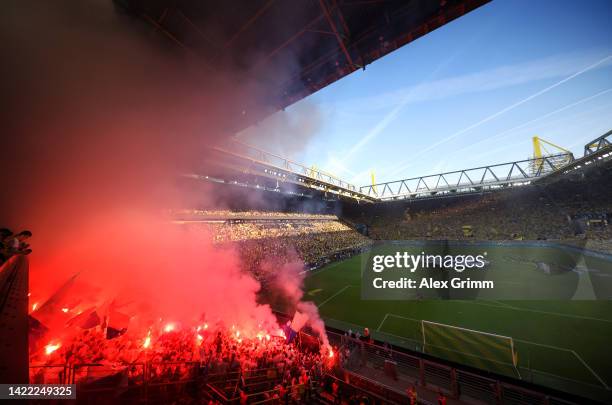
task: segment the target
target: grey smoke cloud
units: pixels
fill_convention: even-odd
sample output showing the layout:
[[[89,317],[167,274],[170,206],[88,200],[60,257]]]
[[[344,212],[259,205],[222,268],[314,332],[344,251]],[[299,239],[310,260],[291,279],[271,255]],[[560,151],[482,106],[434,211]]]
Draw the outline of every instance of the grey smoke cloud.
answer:
[[[289,108],[271,115],[260,122],[238,133],[236,137],[240,140],[284,157],[295,159],[299,153],[303,151],[317,134],[322,127],[324,119],[323,113],[319,105],[311,101],[304,100]]]

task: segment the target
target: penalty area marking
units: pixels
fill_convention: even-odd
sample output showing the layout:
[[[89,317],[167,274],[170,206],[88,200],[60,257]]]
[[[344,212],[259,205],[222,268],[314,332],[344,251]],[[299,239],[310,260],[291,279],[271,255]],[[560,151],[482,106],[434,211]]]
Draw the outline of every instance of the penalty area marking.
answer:
[[[528,341],[520,339],[516,339],[512,338],[516,341],[524,343],[556,349],[562,351],[571,352],[596,378],[605,389],[610,390],[609,386],[592,369],[576,352],[570,349]],[[420,320],[390,313],[386,313],[377,330],[377,332],[383,333],[385,335],[392,336],[398,338],[402,341],[414,341],[414,340],[405,336],[402,336],[387,332],[381,332],[380,330],[388,317],[394,317],[413,321],[422,322]],[[554,374],[549,373],[536,369],[538,372],[563,379],[563,380],[586,384],[597,388],[597,385]],[[352,324],[352,325],[360,328],[364,328],[364,325]]]
[[[397,318],[409,320],[421,323],[422,320],[408,317],[398,315],[391,313],[386,313],[385,316],[379,325],[377,330],[380,331],[381,327],[382,329],[383,324],[389,316]]]
[[[588,364],[578,353],[571,349],[545,344],[530,341],[516,338],[512,338],[514,341],[528,344],[538,346],[545,347],[556,350],[568,352],[573,354],[576,358],[601,384],[606,390],[610,390],[610,388],[607,384]],[[418,322],[423,321],[417,319],[398,315],[391,313],[387,313],[379,325],[377,331],[380,331],[384,323],[389,316],[413,321]],[[500,308],[504,308],[505,307],[489,305],[488,306]],[[481,333],[489,334],[490,333],[479,331],[474,331]],[[447,325],[450,326],[456,327],[458,326],[452,325]],[[569,379],[569,380],[576,381],[576,380]],[[565,378],[565,377],[559,376]]]
[[[379,327],[375,330],[380,331],[384,323],[389,315],[389,313],[386,313],[382,320],[378,326]]]
[[[316,306],[319,308],[343,292],[350,287],[351,287],[351,285],[347,285],[341,289],[334,294],[330,297],[325,300]]]
[[[499,304],[499,306],[508,308],[512,309],[516,308],[508,304],[504,303],[500,301],[494,300],[489,300],[492,302]]]
[[[410,320],[418,323],[422,326],[421,320],[402,316],[391,313],[386,313],[379,325],[376,331],[380,332],[383,325],[389,316],[402,319]],[[381,332],[387,334],[385,335],[390,335],[401,338],[402,339],[415,340],[404,336],[394,335],[390,333],[386,332]]]
[[[530,341],[516,338],[514,338],[515,341],[537,346],[539,346],[566,352],[572,353],[577,359],[601,384],[606,390],[610,390],[610,387],[606,383],[586,362],[582,357],[578,355],[578,353],[571,349],[545,344]]]
[[[493,305],[480,302],[466,300],[462,302],[478,305],[501,309],[518,311],[536,313],[548,315],[578,319],[608,323],[612,323],[612,320],[605,319],[586,316],[577,315],[546,311],[527,308],[523,308],[514,306],[497,301],[493,300],[489,300],[489,301],[504,305]]]
[[[610,388],[602,378],[587,364],[587,362],[582,359],[574,350],[570,350],[586,368],[596,377],[605,388],[606,390],[610,390]]]

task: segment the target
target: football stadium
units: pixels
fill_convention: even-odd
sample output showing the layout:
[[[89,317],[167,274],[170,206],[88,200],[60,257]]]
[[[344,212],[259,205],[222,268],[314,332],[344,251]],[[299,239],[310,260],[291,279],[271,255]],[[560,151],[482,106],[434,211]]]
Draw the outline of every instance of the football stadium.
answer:
[[[230,0],[226,1],[106,0],[41,2],[9,0],[0,16],[0,32],[8,57],[0,68],[7,102],[0,158],[4,175],[0,225],[0,400],[24,400],[33,403],[118,404],[425,404],[524,404],[559,405],[612,403],[612,30],[612,3],[596,0],[581,2],[474,0]]]

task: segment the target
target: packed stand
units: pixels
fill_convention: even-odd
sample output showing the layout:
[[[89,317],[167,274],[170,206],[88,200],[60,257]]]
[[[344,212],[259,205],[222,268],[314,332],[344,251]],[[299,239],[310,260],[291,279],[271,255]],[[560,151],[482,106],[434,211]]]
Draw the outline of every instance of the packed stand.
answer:
[[[210,226],[216,243],[238,243],[240,247],[249,250],[252,255],[254,250],[258,250],[262,253],[271,253],[275,251],[284,251],[292,247],[305,263],[314,263],[319,259],[349,248],[357,248],[368,244],[370,240],[339,221],[280,221],[269,223],[256,223],[248,222],[219,224]]]
[[[463,196],[425,201],[417,201],[403,206],[401,212],[396,211],[390,215],[385,215],[382,211],[374,215],[359,219],[370,223],[370,236],[374,239],[392,239],[511,240],[516,239],[527,240],[580,241],[588,240],[599,250],[609,251],[612,238],[612,193],[605,183],[607,177],[596,182],[579,182],[564,180],[545,186],[526,186],[474,196]]]
[[[300,219],[323,220],[336,220],[339,218],[335,215],[329,214],[295,212],[267,211],[252,210],[248,211],[214,210],[184,209],[173,211],[171,214],[178,219],[204,220],[209,219],[213,220],[218,219]]]
[[[261,281],[265,280],[268,270],[265,263],[273,257],[275,266],[298,259],[308,268],[316,268],[333,261],[348,257],[360,252],[371,244],[371,240],[338,219],[336,215],[274,212],[266,212],[196,211],[201,213],[199,221],[188,222],[187,226],[205,227],[209,232],[214,244],[235,247],[239,253],[243,268],[254,274]]]
[[[62,342],[52,341],[35,348],[31,354],[30,383],[47,383],[72,380],[77,384],[95,384],[101,381],[116,381],[116,385],[124,388],[143,384],[145,376],[148,384],[158,384],[178,383],[197,379],[202,384],[213,384],[221,388],[226,381],[236,381],[236,387],[227,395],[246,397],[258,395],[270,398],[282,398],[289,395],[298,403],[311,394],[311,381],[319,381],[324,372],[334,365],[333,359],[323,352],[294,342],[288,343],[283,335],[271,336],[262,331],[253,336],[242,334],[234,327],[204,324],[195,328],[165,327],[154,333],[136,336],[128,332],[110,340],[102,327],[83,330]],[[254,377],[261,371],[265,371],[265,378],[254,384]],[[56,366],[55,369],[42,366]]]

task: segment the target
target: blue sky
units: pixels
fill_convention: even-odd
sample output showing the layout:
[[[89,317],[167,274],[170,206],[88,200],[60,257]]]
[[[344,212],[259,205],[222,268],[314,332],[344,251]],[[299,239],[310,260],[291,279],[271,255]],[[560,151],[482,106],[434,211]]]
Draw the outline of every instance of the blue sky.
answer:
[[[370,171],[374,170],[378,182],[387,181],[526,158],[532,154],[531,137],[536,135],[572,150],[576,156],[581,156],[584,144],[612,128],[612,1],[557,1],[496,0],[407,45],[297,103],[237,136],[264,149],[277,152],[309,166],[314,165],[356,185],[370,184]],[[288,137],[288,131],[300,134]]]

